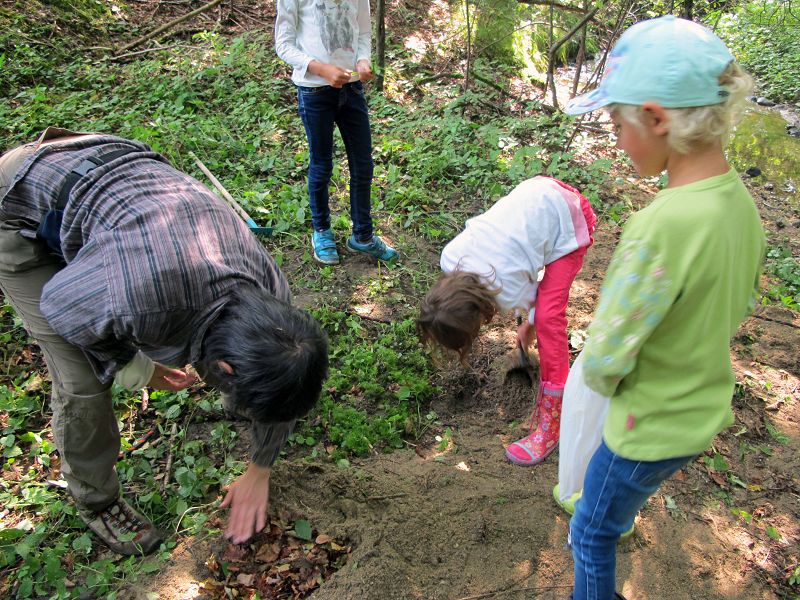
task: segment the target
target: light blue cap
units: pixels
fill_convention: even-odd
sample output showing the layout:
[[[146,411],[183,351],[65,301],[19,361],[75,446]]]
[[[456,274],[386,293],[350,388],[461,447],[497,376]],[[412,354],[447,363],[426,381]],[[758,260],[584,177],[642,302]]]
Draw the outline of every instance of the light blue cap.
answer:
[[[636,23],[624,32],[611,51],[602,80],[596,90],[571,100],[564,109],[567,114],[576,115],[596,110],[614,103],[640,105],[649,101],[656,102],[666,108],[677,108],[712,105],[724,102],[729,93],[718,82],[719,76],[734,58],[723,42],[710,30],[694,22],[672,16],[666,16]]]

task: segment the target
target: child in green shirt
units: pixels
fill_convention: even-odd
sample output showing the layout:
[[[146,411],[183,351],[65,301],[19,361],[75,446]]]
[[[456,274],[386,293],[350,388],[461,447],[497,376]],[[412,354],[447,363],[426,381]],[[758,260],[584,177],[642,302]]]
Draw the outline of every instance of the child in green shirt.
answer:
[[[570,528],[575,570],[574,600],[621,598],[615,591],[615,546],[621,534],[631,528],[636,514],[664,480],[708,447],[717,433],[734,422],[731,407],[734,380],[729,351],[730,339],[753,306],[766,242],[756,207],[736,172],[727,163],[723,148],[735,108],[749,91],[751,82],[724,45],[710,30],[690,21],[668,16],[635,24],[625,32],[612,50],[605,76],[597,89],[568,103],[565,112],[577,115],[605,107],[611,114],[619,148],[628,154],[640,176],[655,176],[666,170],[670,181],[649,206],[630,217],[610,265],[584,351],[584,373],[587,386],[610,399],[602,443],[587,466],[582,497],[577,501]]]

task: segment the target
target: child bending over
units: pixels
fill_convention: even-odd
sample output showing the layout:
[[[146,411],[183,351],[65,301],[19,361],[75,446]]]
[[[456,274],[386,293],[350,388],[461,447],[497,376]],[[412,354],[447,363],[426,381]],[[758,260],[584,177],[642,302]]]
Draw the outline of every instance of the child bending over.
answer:
[[[610,399],[602,443],[588,464],[583,490],[570,525],[575,574],[574,600],[609,600],[622,597],[615,592],[615,544],[658,485],[708,447],[718,432],[733,423],[731,404],[734,382],[729,350],[730,339],[753,306],[766,241],[756,207],[736,172],[728,165],[722,148],[736,106],[747,94],[751,82],[720,39],[709,30],[690,21],[668,16],[635,24],[622,35],[612,51],[603,81],[595,91],[573,100],[565,109],[568,114],[581,114],[604,107],[611,112],[619,148],[628,154],[640,176],[656,176],[666,169],[669,184],[653,198],[651,204],[628,219],[605,280],[584,353],[584,373],[587,386]]]
[[[523,182],[484,213],[468,220],[463,231],[444,248],[441,259],[443,273],[424,299],[418,323],[422,339],[455,351],[464,363],[482,324],[489,322],[498,311],[528,311],[528,319],[518,327],[517,337],[520,347],[527,350],[535,332],[540,362],[540,384],[532,423],[536,423],[536,429],[506,449],[507,458],[517,464],[531,466],[543,461],[556,447],[559,434],[562,394],[569,370],[569,355],[566,310],[571,285],[582,265],[584,255],[591,244],[596,218],[588,201],[578,190],[557,180],[539,176]],[[545,273],[539,282],[539,275],[543,268]]]

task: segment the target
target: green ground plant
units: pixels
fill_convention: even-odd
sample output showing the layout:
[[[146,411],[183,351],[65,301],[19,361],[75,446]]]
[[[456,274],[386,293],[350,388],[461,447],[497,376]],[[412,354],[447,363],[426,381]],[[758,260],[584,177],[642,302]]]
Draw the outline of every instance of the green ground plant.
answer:
[[[763,293],[762,303],[778,303],[793,310],[800,310],[800,262],[793,256],[788,248],[781,246],[772,246],[767,249],[766,260],[766,271],[772,276],[770,282]]]
[[[758,79],[760,93],[775,102],[797,102],[800,98],[800,20],[791,10],[790,2],[787,10],[780,9],[779,3],[763,2],[765,3],[747,3],[737,14],[727,16],[720,21],[719,32],[730,46],[744,68]]]

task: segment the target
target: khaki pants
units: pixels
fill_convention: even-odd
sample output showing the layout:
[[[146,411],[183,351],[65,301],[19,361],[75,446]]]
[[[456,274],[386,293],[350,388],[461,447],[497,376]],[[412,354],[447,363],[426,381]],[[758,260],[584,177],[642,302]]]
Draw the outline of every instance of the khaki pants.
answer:
[[[60,262],[48,252],[44,244],[20,236],[19,231],[22,224],[3,216],[0,209],[0,288],[26,327],[30,335],[42,349],[52,381],[51,409],[53,413],[52,424],[55,440],[61,456],[61,469],[70,491],[79,506],[100,511],[118,497],[120,487],[115,468],[120,445],[120,439],[116,416],[113,411],[110,384],[102,384],[96,377],[82,350],[66,341],[54,332],[42,314],[39,306],[43,288],[61,267]],[[0,182],[9,181],[19,168],[20,158],[27,146],[0,156]]]

